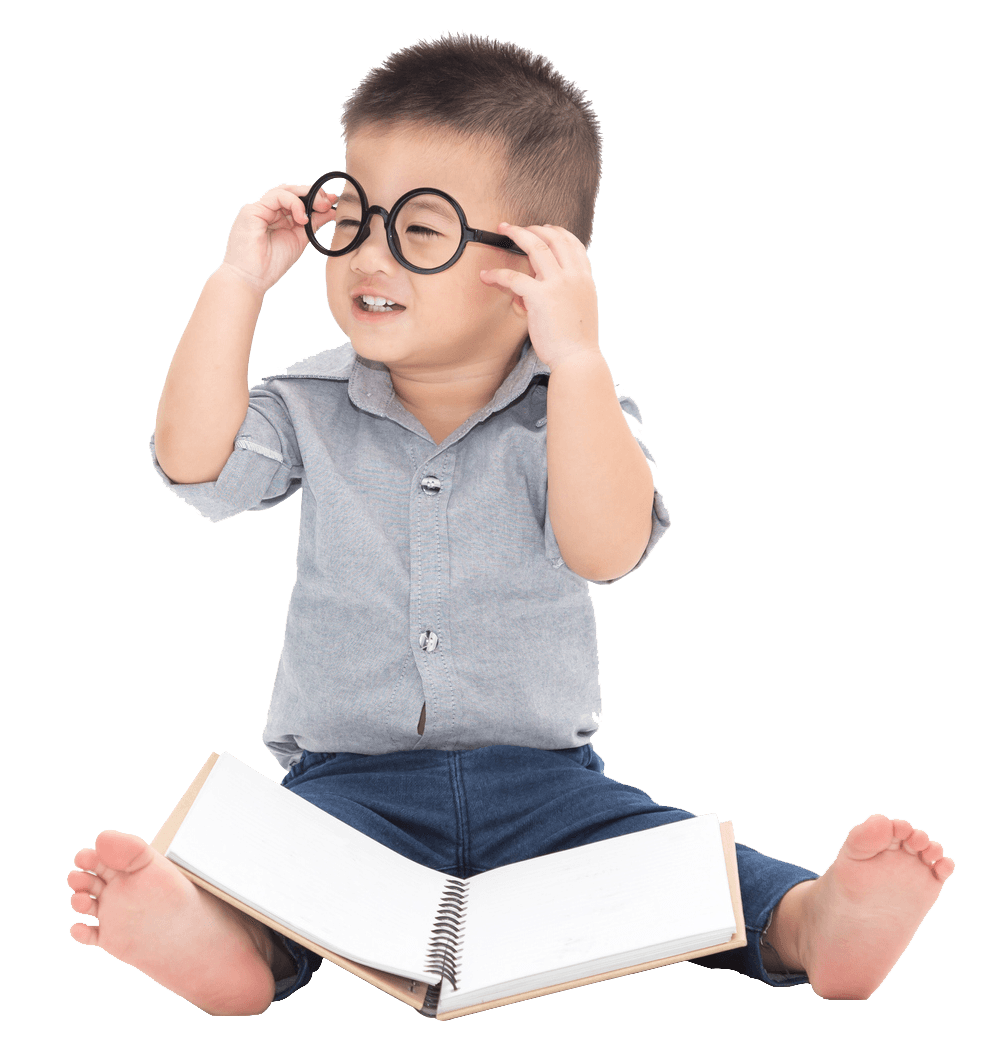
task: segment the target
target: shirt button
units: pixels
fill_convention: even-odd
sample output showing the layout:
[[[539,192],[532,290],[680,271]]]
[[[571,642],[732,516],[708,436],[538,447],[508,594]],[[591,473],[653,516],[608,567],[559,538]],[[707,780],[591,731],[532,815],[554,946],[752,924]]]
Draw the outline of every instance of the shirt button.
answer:
[[[429,630],[421,633],[419,639],[420,647],[427,652],[431,652],[435,650],[438,642],[438,636],[433,631]]]
[[[422,479],[420,484],[423,492],[429,495],[436,495],[441,487],[440,481],[436,478],[431,476],[427,476]]]

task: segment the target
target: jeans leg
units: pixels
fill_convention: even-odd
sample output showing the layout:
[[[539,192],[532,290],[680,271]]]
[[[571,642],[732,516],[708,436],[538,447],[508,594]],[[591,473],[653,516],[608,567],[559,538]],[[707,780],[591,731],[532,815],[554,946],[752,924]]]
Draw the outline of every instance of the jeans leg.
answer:
[[[275,931],[270,929],[270,934],[275,944],[284,948],[293,960],[297,968],[296,976],[283,979],[277,983],[273,1001],[281,1000],[294,993],[309,982],[314,972],[320,965],[323,959],[318,954]]]
[[[303,753],[301,760],[291,768],[281,784],[385,846],[422,865],[447,873],[456,873],[454,850],[460,850],[460,839],[454,831],[454,802],[449,751],[425,751],[377,755]],[[324,959],[313,951],[271,930],[275,943],[285,948],[297,967],[296,975],[280,982],[273,1001],[284,999],[306,985]]]
[[[267,929],[276,946],[281,947],[288,953],[297,968],[296,975],[277,982],[273,1001],[279,1001],[291,995],[309,983],[314,971],[318,969],[323,959],[316,953],[272,929]],[[291,767],[282,781],[282,785],[286,786],[310,767],[320,764],[325,755],[304,752],[301,759]]]
[[[693,817],[691,812],[655,803],[643,790],[605,777],[603,761],[589,745],[572,750],[544,751],[511,746],[486,748],[468,752],[461,761],[468,798],[472,873],[480,871]],[[775,907],[791,886],[819,876],[804,868],[769,857],[738,843],[736,849],[747,940],[746,947],[696,959],[695,963],[706,967],[732,969],[776,987],[809,982],[805,973],[787,973],[769,948],[766,952],[760,942]]]
[[[771,970],[780,968],[781,964],[770,950],[762,948],[760,940],[770,921],[771,914],[784,894],[795,885],[803,881],[818,878],[817,874],[804,868],[768,857],[747,846],[737,843],[736,849],[747,942],[745,947],[694,959],[694,964],[710,968],[732,969],[774,986],[790,986],[809,982],[805,972],[794,973]]]

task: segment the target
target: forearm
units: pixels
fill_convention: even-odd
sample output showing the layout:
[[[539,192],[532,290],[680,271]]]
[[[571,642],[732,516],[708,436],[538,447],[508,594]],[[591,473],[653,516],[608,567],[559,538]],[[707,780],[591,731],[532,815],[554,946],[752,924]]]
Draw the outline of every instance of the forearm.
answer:
[[[551,369],[547,397],[548,511],[563,561],[576,573],[591,580],[610,580],[623,575],[635,566],[646,547],[651,534],[654,485],[647,459],[628,427],[618,400],[609,368],[600,352],[574,356]]]
[[[189,483],[216,480],[234,447],[234,440],[248,409],[248,362],[263,295],[223,265],[209,277],[177,348],[167,376],[158,409],[155,437],[156,456],[163,470],[174,482]]]

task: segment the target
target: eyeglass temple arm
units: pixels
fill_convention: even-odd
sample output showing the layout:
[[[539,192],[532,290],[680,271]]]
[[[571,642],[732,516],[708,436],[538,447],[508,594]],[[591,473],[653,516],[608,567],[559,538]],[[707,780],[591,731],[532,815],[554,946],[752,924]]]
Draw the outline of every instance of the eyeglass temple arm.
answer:
[[[474,229],[472,233],[474,241],[509,251],[515,254],[526,256],[526,252],[522,250],[508,237],[485,231]]]

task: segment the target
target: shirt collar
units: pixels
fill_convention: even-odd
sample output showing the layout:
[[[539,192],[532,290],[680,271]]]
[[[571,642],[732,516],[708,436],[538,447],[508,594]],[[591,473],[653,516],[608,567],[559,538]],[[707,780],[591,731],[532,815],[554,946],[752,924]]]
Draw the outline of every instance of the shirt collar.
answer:
[[[389,370],[385,364],[360,357],[349,342],[337,348],[324,351],[290,366],[284,374],[263,377],[264,381],[279,379],[321,379],[347,381],[349,398],[358,408],[383,417],[389,416],[388,407],[395,396]],[[550,374],[550,367],[540,360],[527,337],[516,365],[497,390],[489,403],[472,418],[476,422],[502,409],[521,395],[528,387],[535,377]]]

